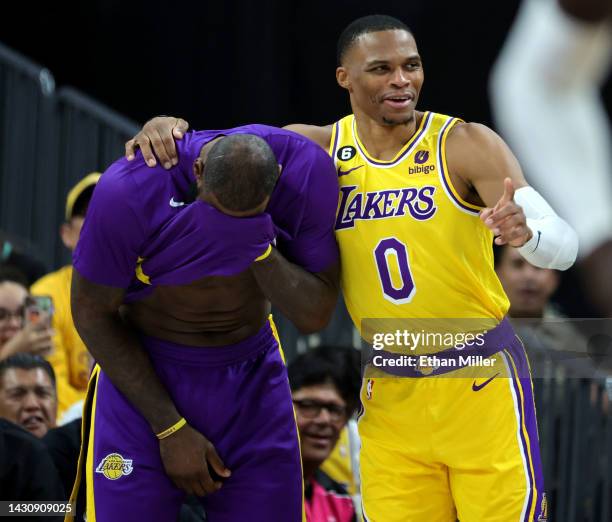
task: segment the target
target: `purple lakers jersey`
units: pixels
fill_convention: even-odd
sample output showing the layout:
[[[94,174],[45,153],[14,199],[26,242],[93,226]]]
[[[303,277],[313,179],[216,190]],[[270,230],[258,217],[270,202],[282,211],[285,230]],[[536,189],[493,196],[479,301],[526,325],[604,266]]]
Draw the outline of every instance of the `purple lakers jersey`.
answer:
[[[334,167],[328,155],[315,143],[292,132],[261,125],[250,125],[227,130],[189,132],[177,144],[179,163],[168,172],[159,166],[149,168],[139,152],[131,163],[122,158],[109,167],[96,186],[74,256],[74,266],[79,273],[95,283],[127,289],[126,301],[133,301],[148,293],[154,285],[183,285],[206,276],[221,275],[234,275],[246,270],[256,257],[263,253],[269,243],[275,238],[278,250],[289,260],[314,273],[324,270],[339,258],[333,230],[338,199],[338,183]],[[225,215],[203,201],[190,202],[194,183],[193,164],[205,144],[219,136],[240,133],[254,134],[265,140],[271,148],[281,166],[281,173],[265,213],[247,218],[236,218]]]

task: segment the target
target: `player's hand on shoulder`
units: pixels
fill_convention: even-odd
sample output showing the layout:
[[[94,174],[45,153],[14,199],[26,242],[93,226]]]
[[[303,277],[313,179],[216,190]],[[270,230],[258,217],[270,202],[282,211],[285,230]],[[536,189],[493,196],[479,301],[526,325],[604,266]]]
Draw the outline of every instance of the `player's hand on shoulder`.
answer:
[[[153,167],[157,164],[156,155],[164,168],[169,169],[178,163],[178,158],[175,145],[175,139],[182,139],[189,128],[188,122],[181,118],[166,116],[159,116],[151,119],[144,125],[141,131],[137,133],[134,137],[125,143],[125,155],[129,162],[134,159],[136,149],[140,148],[144,158],[148,166]]]
[[[194,494],[198,496],[204,496],[219,490],[222,486],[222,480],[228,478],[231,474],[230,470],[226,467],[210,441],[196,430],[187,424],[174,433],[160,441],[160,453],[165,470],[176,486],[189,494]]]
[[[530,240],[533,234],[531,230],[527,225],[525,213],[522,208],[514,200],[515,188],[513,182],[510,178],[504,178],[504,193],[493,208],[487,207],[482,210],[480,214],[480,218],[488,228],[492,231],[495,236],[495,244],[500,245],[508,244],[514,247],[520,247]]]

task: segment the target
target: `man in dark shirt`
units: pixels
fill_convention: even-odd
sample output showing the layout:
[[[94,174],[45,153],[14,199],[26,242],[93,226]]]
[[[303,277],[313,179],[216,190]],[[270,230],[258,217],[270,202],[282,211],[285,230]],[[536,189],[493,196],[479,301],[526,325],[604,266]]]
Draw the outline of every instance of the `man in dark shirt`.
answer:
[[[5,419],[0,418],[0,501],[63,501],[65,497],[62,485],[52,460],[44,444],[31,434]],[[58,521],[64,517],[47,517],[28,517],[29,520]]]

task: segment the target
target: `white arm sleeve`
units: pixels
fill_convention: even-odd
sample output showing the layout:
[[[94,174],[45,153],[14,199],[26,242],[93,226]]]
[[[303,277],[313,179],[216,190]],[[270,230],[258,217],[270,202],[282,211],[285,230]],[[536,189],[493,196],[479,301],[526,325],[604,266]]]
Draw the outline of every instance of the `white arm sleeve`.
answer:
[[[528,261],[535,266],[542,268],[565,270],[572,266],[576,259],[578,251],[578,238],[576,233],[564,220],[559,217],[541,195],[531,187],[522,187],[515,192],[514,201],[522,207],[527,219],[527,226],[533,231],[533,237],[524,245],[518,249],[521,255]]]

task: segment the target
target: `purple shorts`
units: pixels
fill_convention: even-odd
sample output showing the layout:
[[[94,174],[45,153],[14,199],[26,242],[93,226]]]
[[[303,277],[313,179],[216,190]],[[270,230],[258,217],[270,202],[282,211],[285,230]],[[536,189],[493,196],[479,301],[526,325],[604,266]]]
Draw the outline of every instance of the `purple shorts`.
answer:
[[[232,472],[220,490],[201,499],[209,522],[297,522],[302,521],[302,475],[298,437],[285,365],[279,344],[269,321],[255,336],[234,345],[210,348],[194,348],[151,338],[142,339],[157,372],[179,411],[193,427],[205,435],[214,445],[220,457]],[[161,460],[158,441],[146,421],[113,385],[103,371],[94,371],[89,392],[95,391],[90,410],[91,425],[84,427],[90,438],[88,456],[81,458],[86,470],[87,519],[99,522],[114,522],[120,520],[141,520],[151,522],[175,522],[185,496],[166,475]]]

